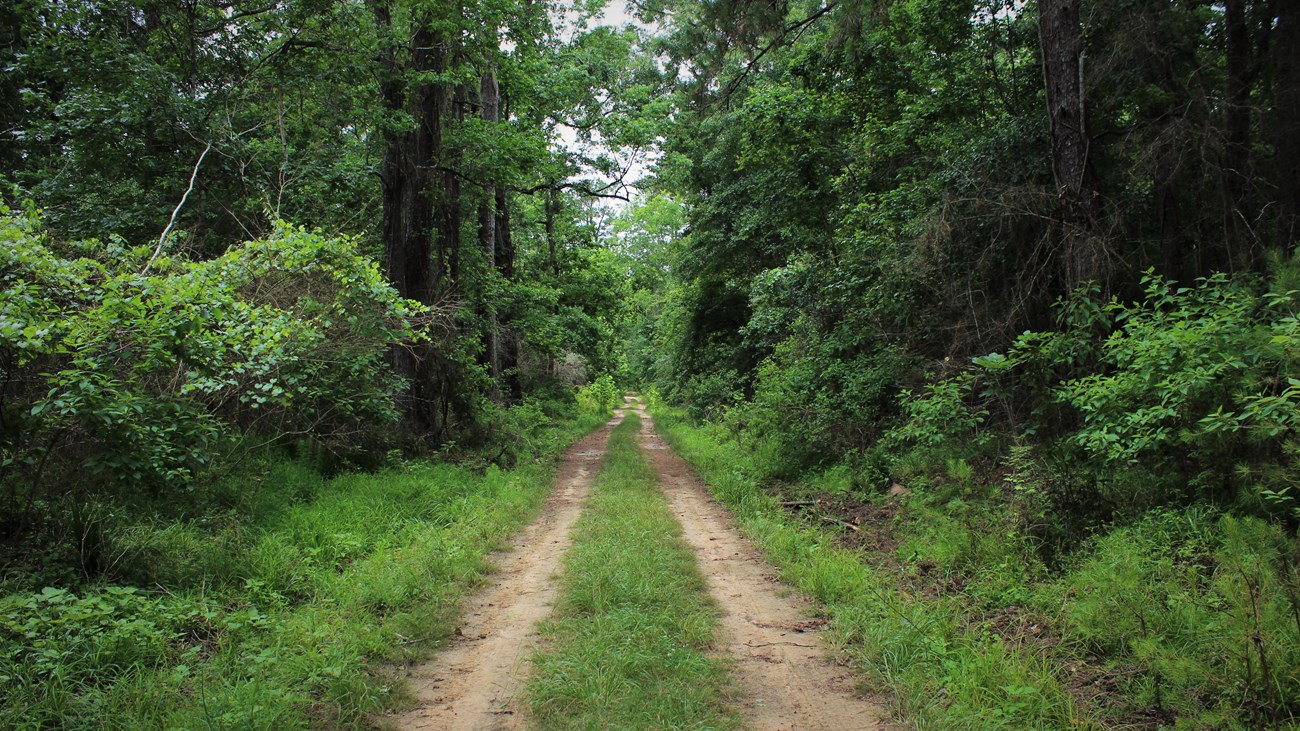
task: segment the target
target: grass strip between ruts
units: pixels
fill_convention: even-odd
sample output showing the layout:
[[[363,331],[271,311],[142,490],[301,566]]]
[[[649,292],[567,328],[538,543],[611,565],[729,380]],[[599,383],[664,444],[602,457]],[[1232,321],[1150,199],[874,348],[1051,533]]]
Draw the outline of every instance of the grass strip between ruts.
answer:
[[[708,656],[717,622],[717,609],[707,595],[705,582],[657,484],[656,472],[640,453],[636,441],[640,420],[633,413],[614,431],[590,503],[575,528],[574,544],[568,553],[555,615],[542,627],[546,641],[535,659],[528,694],[535,725],[542,729],[728,729],[737,727],[737,717],[729,702],[731,683],[724,661]]]

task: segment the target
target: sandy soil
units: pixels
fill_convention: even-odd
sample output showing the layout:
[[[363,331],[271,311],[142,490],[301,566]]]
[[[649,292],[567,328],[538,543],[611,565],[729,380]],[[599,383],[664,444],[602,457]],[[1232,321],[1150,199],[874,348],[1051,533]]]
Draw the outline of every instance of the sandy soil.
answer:
[[[707,580],[711,594],[723,612],[717,646],[720,652],[734,659],[745,727],[759,731],[843,731],[890,728],[884,706],[854,694],[852,672],[831,662],[818,630],[822,623],[809,617],[809,601],[780,586],[775,572],[737,528],[728,510],[713,499],[689,466],[655,435],[653,421],[638,408],[642,420],[641,445],[659,472],[662,487]]]
[[[395,720],[395,728],[405,731],[496,731],[528,728],[519,695],[537,635],[536,625],[549,615],[558,589],[555,578],[561,569],[561,559],[571,542],[570,534],[593,485],[611,430],[623,419],[621,409],[609,424],[575,443],[565,456],[557,473],[556,486],[538,519],[517,535],[514,549],[493,556],[500,569],[487,589],[477,594],[465,610],[458,637],[429,662],[412,668],[409,681],[420,706]]]

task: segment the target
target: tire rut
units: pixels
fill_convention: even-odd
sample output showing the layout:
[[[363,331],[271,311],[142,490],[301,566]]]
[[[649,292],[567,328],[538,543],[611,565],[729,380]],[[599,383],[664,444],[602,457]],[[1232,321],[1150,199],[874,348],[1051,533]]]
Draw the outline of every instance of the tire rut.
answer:
[[[740,704],[745,728],[757,731],[845,731],[892,728],[886,707],[855,694],[852,671],[828,661],[828,649],[817,630],[823,623],[809,619],[810,602],[779,584],[776,573],[735,525],[730,512],[713,498],[691,468],[657,436],[652,420],[637,403],[636,410],[642,420],[641,447],[660,475],[660,484],[707,581],[711,595],[722,610],[717,649],[734,660],[734,674],[741,691]]]
[[[560,572],[562,558],[571,544],[570,534],[596,479],[611,431],[621,421],[625,411],[621,408],[607,425],[576,442],[566,453],[556,475],[556,488],[548,498],[539,517],[516,536],[514,549],[493,556],[499,568],[488,588],[476,594],[465,609],[456,637],[432,659],[410,669],[409,684],[419,706],[395,719],[394,728],[404,731],[514,731],[527,728],[520,695],[537,635],[537,624],[549,615],[557,593],[556,575]]]

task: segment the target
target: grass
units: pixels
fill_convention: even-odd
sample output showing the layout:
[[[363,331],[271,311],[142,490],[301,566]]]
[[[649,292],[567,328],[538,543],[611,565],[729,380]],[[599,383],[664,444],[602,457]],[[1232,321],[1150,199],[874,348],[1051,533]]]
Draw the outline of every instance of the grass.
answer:
[[[556,615],[543,626],[546,645],[536,658],[528,692],[533,720],[540,729],[735,729],[738,718],[728,701],[731,686],[724,662],[710,656],[718,611],[708,597],[692,551],[680,538],[681,531],[657,485],[657,473],[642,456],[635,441],[640,419],[631,413],[613,433],[590,503],[575,528],[574,544],[566,558]]]
[[[865,686],[894,693],[897,713],[916,729],[1100,729],[1095,720],[1075,703],[1057,669],[1035,653],[961,620],[967,611],[960,595],[925,596],[908,592],[892,574],[866,560],[861,553],[840,546],[830,532],[805,524],[783,509],[759,486],[757,458],[726,438],[717,427],[694,425],[683,412],[652,403],[657,427],[674,448],[696,467],[717,498],[733,512],[741,528],[780,570],[783,579],[816,600],[830,623],[834,641],[852,658]]]
[[[1030,490],[1041,486],[1022,473],[984,475],[937,449],[911,455],[909,469],[895,474],[912,492],[889,500],[855,491],[843,465],[781,490],[794,494],[775,499],[762,486],[769,456],[749,449],[724,427],[694,424],[680,411],[652,403],[660,431],[698,470],[787,580],[818,600],[846,654],[855,660],[864,683],[894,694],[897,714],[917,729],[1026,729],[1163,728],[1210,731],[1300,727],[1300,542],[1276,524],[1202,505],[1148,511],[1137,519],[1100,532],[1048,567],[1038,554],[1006,494],[1009,478]],[[776,501],[790,497],[857,500],[869,518],[861,533],[835,535],[781,508]]]
[[[555,459],[566,444],[605,421],[605,414],[570,414],[527,435],[539,448],[510,471],[423,463],[372,474],[350,474],[329,481],[295,462],[276,462],[266,471],[230,481],[223,488],[235,498],[227,507],[183,520],[140,520],[108,531],[116,583],[16,592],[0,599],[0,729],[243,729],[370,728],[373,714],[404,704],[402,685],[391,667],[429,653],[452,630],[460,599],[491,569],[484,556],[537,513],[552,485]]]

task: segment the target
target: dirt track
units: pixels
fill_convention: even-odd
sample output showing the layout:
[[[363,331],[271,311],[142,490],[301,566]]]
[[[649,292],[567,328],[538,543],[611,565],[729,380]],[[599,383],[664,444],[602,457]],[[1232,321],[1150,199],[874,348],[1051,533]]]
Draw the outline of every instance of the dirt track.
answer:
[[[807,615],[808,602],[781,588],[773,570],[739,531],[727,510],[712,498],[687,464],[660,440],[638,400],[630,404],[642,418],[641,446],[660,476],[660,482],[722,613],[717,652],[733,659],[745,728],[757,731],[847,731],[888,728],[885,708],[855,695],[850,671],[829,661],[818,631],[820,623]],[[396,728],[406,731],[494,731],[528,729],[520,694],[536,639],[536,625],[549,614],[558,589],[555,579],[571,541],[570,532],[593,485],[611,431],[622,419],[622,410],[608,425],[578,442],[568,452],[557,475],[556,488],[538,519],[519,534],[515,549],[496,558],[501,570],[466,610],[459,637],[432,660],[413,669],[410,680],[420,707],[396,719]]]
[[[411,670],[410,686],[420,706],[396,720],[396,728],[405,731],[495,731],[527,728],[519,695],[536,635],[536,625],[548,616],[557,591],[555,578],[570,542],[570,533],[592,487],[611,431],[623,419],[621,409],[608,425],[578,441],[564,456],[556,478],[556,489],[548,499],[539,518],[518,534],[514,550],[494,557],[500,569],[489,588],[479,594],[466,609],[457,638],[430,661]]]
[[[652,419],[638,408],[642,421],[641,446],[660,474],[660,483],[683,530],[683,537],[693,549],[712,596],[723,611],[717,649],[734,660],[736,680],[742,691],[741,705],[745,728],[760,731],[848,731],[889,728],[886,709],[854,694],[852,672],[829,661],[818,629],[822,623],[808,618],[809,602],[779,585],[775,570],[763,560],[749,540],[740,533],[726,508],[714,500],[687,464],[656,436]]]

